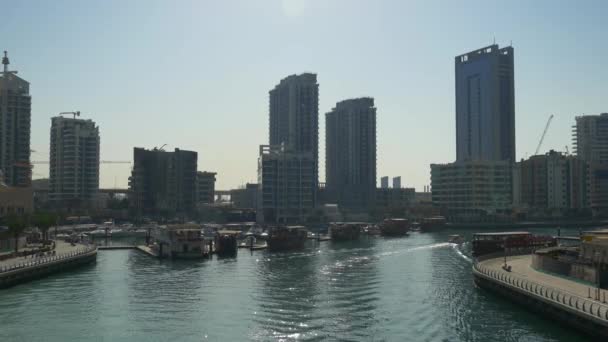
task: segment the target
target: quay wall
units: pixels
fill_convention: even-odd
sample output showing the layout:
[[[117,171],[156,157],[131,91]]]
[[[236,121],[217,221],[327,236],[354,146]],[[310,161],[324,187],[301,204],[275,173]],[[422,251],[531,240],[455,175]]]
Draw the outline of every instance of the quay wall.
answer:
[[[10,267],[0,268],[0,288],[5,288],[60,272],[78,267],[87,264],[91,263],[96,261],[97,251],[96,246],[83,248],[83,249],[62,255],[45,257],[37,260],[25,261],[18,265],[14,265]]]
[[[588,265],[555,259],[547,255],[543,255],[533,254],[532,259],[532,266],[534,269],[553,273],[577,279],[591,284],[595,283],[597,275],[595,267]]]
[[[514,275],[485,267],[476,262],[473,266],[473,274],[476,285],[480,287],[508,298],[524,306],[530,310],[562,322],[590,336],[608,338],[608,304],[586,298],[543,284],[536,283]]]

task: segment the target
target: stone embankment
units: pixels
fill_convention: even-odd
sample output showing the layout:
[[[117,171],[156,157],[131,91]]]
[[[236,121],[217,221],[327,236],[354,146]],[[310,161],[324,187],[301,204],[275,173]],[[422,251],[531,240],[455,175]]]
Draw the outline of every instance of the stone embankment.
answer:
[[[59,252],[54,255],[50,255],[28,258],[22,258],[22,257],[5,260],[0,263],[0,288],[4,288],[12,286],[28,281],[46,276],[50,274],[63,271],[96,261],[97,251],[96,245],[76,245],[63,248],[57,248]]]
[[[548,317],[559,320],[591,336],[608,338],[608,305],[606,301],[606,291],[594,288],[593,286],[572,280],[538,271],[531,267],[531,255],[508,257],[507,264],[511,266],[511,272],[503,270],[504,258],[494,258],[475,262],[473,266],[473,273],[475,282],[478,286],[492,291],[509,298],[525,306],[530,309]]]

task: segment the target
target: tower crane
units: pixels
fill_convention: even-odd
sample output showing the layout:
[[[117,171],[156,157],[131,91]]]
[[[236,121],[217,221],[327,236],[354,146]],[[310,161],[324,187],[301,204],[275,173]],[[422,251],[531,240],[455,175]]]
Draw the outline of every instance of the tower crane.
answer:
[[[125,161],[107,160],[100,160],[99,163],[102,164],[131,164],[131,161]],[[47,161],[31,161],[31,164],[48,164],[51,162]]]
[[[551,114],[548,119],[546,125],[542,134],[540,140],[538,144],[534,155],[538,155],[538,153],[540,149],[551,122],[554,116],[555,115]]]
[[[73,111],[71,112],[62,112],[58,114],[61,115],[73,115],[73,117],[75,120],[76,116],[80,116],[80,111]]]

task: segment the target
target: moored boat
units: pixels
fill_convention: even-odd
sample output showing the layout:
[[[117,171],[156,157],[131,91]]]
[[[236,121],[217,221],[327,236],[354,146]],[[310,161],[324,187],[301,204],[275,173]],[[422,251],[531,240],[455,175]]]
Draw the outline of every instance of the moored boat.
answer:
[[[528,252],[532,253],[533,250],[540,248],[556,246],[558,241],[552,236],[539,236],[523,231],[517,231],[515,232],[504,232],[478,233],[474,234],[472,244],[472,250],[473,256],[477,257],[483,255],[502,252],[508,253],[515,252]]]
[[[402,218],[393,218],[389,219],[385,219],[380,226],[381,235],[386,236],[404,236],[408,234],[409,228],[409,220]]]
[[[448,240],[449,243],[460,244],[465,242],[464,238],[460,235],[454,234],[456,235],[449,235]]]
[[[308,236],[308,232],[304,226],[288,226],[286,227],[275,227],[270,230],[267,243],[269,251],[283,251],[299,249],[303,248]]]
[[[427,217],[422,219],[420,223],[420,231],[425,232],[437,231],[445,227],[446,223],[447,222],[445,217],[441,216],[435,216],[431,217]]]
[[[359,239],[362,227],[362,224],[357,223],[339,222],[334,223],[330,224],[329,229],[329,235],[332,241],[340,241],[357,240]]]

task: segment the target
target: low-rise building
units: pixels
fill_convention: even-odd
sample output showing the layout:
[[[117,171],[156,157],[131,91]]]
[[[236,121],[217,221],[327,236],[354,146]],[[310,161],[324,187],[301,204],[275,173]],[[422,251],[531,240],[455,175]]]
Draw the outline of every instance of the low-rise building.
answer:
[[[237,208],[245,208],[254,209],[257,207],[258,185],[257,183],[248,183],[243,187],[238,189],[234,189],[230,190],[230,196],[232,204]]]
[[[431,164],[431,176],[432,198],[433,204],[441,209],[442,214],[452,221],[474,221],[490,217],[494,217],[511,213],[512,193],[511,183],[512,171],[511,164],[507,161],[463,161],[446,164]]]
[[[261,145],[258,163],[258,182],[257,221],[261,223],[274,223],[287,224],[305,222],[312,213],[316,203],[316,193],[317,189],[315,156],[309,152],[297,152],[282,145]]]
[[[197,188],[196,189],[197,199],[197,203],[201,204],[201,203],[205,204],[214,203],[215,193],[215,188],[216,174],[218,173],[212,172],[202,171],[198,171],[196,181]]]
[[[513,169],[513,206],[520,212],[525,211],[532,215],[545,215],[553,213],[564,213],[570,210],[581,210],[589,207],[588,186],[588,167],[587,163],[575,156],[568,155],[553,151],[551,151],[543,155],[537,155],[516,163]]]
[[[31,187],[12,187],[5,184],[1,179],[1,171],[0,173],[0,217],[12,214],[22,215],[31,213],[33,210],[33,191]]]
[[[377,188],[375,198],[376,196],[376,201],[375,205],[379,208],[407,208],[414,204],[416,196],[415,188],[394,188]]]

